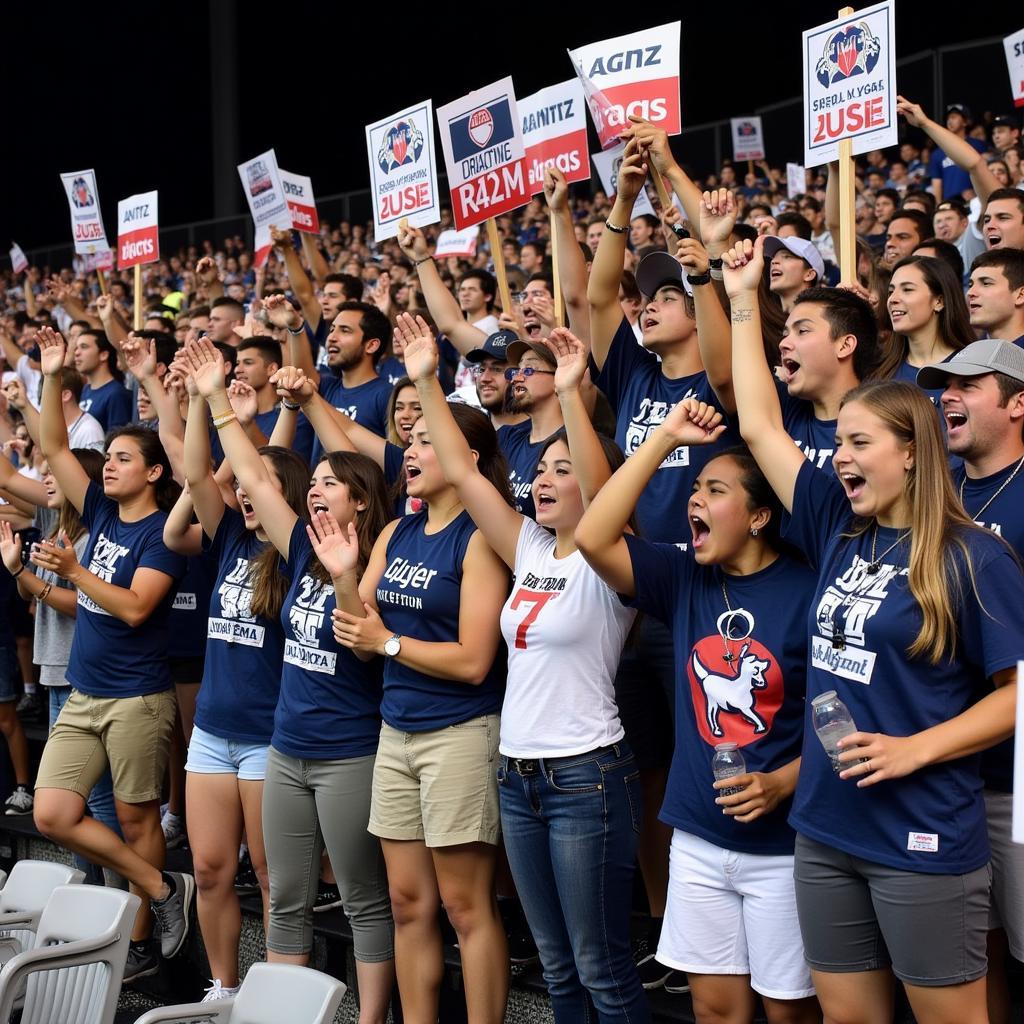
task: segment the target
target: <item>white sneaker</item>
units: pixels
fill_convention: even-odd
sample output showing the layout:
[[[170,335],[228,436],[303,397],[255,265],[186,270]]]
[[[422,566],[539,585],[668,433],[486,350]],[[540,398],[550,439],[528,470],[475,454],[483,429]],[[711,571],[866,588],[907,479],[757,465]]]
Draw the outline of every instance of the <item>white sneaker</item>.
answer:
[[[32,814],[34,801],[33,793],[26,787],[19,784],[4,803],[5,814],[11,816]]]
[[[166,848],[173,849],[182,845],[186,838],[186,832],[181,818],[166,810],[161,819],[161,827],[164,834]]]
[[[236,996],[239,990],[238,986],[232,987],[226,987],[222,986],[220,979],[210,979],[212,985],[205,990],[206,993],[201,1001],[203,1003],[218,1001]]]

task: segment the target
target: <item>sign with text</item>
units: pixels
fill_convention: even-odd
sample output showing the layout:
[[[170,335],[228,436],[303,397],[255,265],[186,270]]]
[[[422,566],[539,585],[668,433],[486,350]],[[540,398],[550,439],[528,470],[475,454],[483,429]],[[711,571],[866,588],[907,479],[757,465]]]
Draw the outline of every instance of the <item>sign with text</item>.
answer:
[[[29,263],[21,247],[16,243],[11,242],[10,257],[14,273],[18,274],[28,269]]]
[[[450,230],[442,231],[438,237],[434,255],[435,259],[439,259],[451,257],[470,258],[474,257],[477,249],[479,234],[479,230],[476,226],[462,231]]]
[[[625,146],[620,143],[616,148],[593,154],[593,162],[598,174],[603,189],[610,198],[617,194],[617,181],[620,166],[622,162]],[[637,196],[631,216],[636,217],[648,214],[657,217],[655,209],[646,191],[646,183]]]
[[[894,0],[881,3],[803,33],[805,167],[816,167],[838,158],[839,140],[852,139],[853,155],[898,144],[896,109],[896,72],[894,18]]]
[[[548,87],[517,102],[521,123],[531,194],[543,191],[543,180],[546,167],[552,165],[559,169],[570,183],[589,179],[590,173],[584,93],[578,78]]]
[[[805,168],[801,165],[796,163],[788,162],[786,166],[787,194],[788,198],[795,198],[799,195],[807,191],[806,180],[806,173]]]
[[[72,226],[74,247],[76,254],[85,255],[110,250],[101,217],[94,169],[60,174],[65,189],[69,205]]]
[[[733,157],[734,161],[761,160],[765,158],[763,135],[761,118],[757,116],[731,118],[731,127],[733,151]]]
[[[118,215],[117,260],[119,269],[125,269],[140,264],[146,264],[159,260],[158,222],[158,192],[152,191],[127,198],[118,202]]]
[[[318,234],[320,229],[311,179],[308,177],[291,173],[279,168],[279,174],[291,218],[291,227],[301,232]]]
[[[628,118],[632,114],[649,120],[672,136],[681,132],[680,101],[680,44],[681,22],[672,23],[587,45],[567,51],[584,90],[588,106],[603,149],[613,148],[619,141],[619,133],[630,126]]]
[[[1024,29],[1004,38],[1004,45],[1012,93],[1015,106],[1019,107],[1024,106]]]
[[[427,100],[365,127],[374,212],[375,236],[377,242],[397,235],[399,221],[405,216],[413,228],[435,224],[440,218],[433,127],[432,100]]]
[[[456,228],[464,229],[524,205],[532,195],[525,165],[525,152],[512,79],[507,77],[437,109],[437,113]]]
[[[291,217],[281,180],[275,153],[273,149],[237,166],[255,227],[255,263],[259,267],[267,257],[271,242],[269,231],[271,226],[283,229],[291,225]]]

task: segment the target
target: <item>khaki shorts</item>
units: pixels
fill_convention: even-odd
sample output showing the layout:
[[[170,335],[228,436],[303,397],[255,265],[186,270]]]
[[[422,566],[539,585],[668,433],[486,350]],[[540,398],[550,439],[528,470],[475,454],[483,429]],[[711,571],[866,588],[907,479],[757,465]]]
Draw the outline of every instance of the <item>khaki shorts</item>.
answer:
[[[174,690],[143,696],[119,698],[97,698],[73,689],[45,744],[35,789],[51,788],[74,791],[85,799],[109,765],[113,781],[114,796],[123,803],[137,804],[160,799],[176,711]]]
[[[496,768],[499,734],[499,715],[487,715],[444,728],[421,733],[407,733],[383,724],[375,763],[368,831],[382,839],[424,841],[427,847],[444,847],[475,842],[497,845],[500,831]]]

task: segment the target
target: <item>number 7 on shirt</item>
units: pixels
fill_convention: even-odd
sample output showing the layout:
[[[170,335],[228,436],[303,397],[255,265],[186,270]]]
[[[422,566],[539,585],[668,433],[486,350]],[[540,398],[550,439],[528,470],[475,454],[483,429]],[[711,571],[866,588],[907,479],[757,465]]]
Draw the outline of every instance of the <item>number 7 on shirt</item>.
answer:
[[[510,604],[510,610],[518,610],[520,606],[530,606],[530,609],[517,627],[515,645],[516,649],[527,650],[528,646],[526,636],[530,626],[536,621],[541,611],[547,602],[558,595],[558,591],[548,592],[539,592],[520,588],[513,598]]]

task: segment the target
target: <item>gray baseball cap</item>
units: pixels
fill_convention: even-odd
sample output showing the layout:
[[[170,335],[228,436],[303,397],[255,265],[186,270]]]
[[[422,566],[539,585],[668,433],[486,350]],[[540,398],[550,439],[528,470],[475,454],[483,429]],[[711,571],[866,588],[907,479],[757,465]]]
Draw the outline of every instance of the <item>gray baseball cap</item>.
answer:
[[[1024,385],[1024,349],[1010,342],[997,339],[986,339],[972,343],[956,353],[948,361],[927,365],[918,371],[916,382],[921,388],[932,389],[944,387],[951,376],[973,377],[993,373],[1000,373],[1010,377]]]
[[[825,271],[823,259],[816,245],[811,241],[793,236],[786,237],[766,236],[764,244],[764,257],[766,261],[770,261],[777,251],[784,249],[806,262],[817,275],[816,284],[820,284],[824,278]]]

